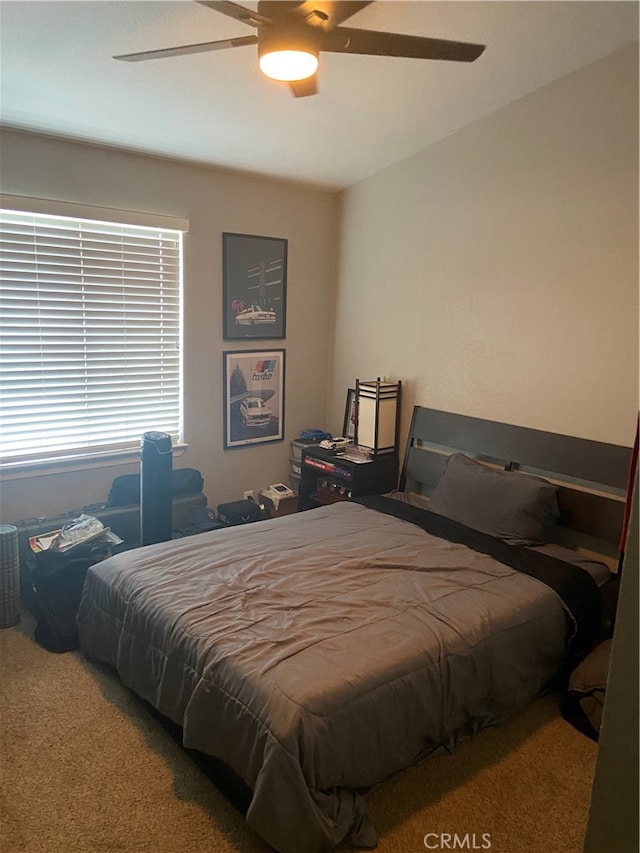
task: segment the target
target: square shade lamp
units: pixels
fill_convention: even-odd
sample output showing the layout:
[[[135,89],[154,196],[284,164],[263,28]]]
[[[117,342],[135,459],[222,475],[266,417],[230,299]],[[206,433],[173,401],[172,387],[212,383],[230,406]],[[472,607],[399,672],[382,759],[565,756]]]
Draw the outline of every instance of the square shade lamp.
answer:
[[[370,381],[363,381],[356,379],[355,397],[356,419],[354,443],[372,450],[375,455],[382,453],[398,452],[398,444],[401,390],[401,383],[378,379]]]

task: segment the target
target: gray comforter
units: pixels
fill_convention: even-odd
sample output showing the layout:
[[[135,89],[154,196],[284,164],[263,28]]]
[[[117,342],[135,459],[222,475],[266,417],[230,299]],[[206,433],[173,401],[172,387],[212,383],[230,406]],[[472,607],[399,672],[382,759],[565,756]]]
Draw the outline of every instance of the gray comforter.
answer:
[[[184,729],[184,744],[226,761],[253,791],[246,821],[280,853],[315,853],[347,840],[355,845],[374,846],[377,834],[366,816],[362,791],[409,765],[513,713],[549,687],[563,667],[571,621],[557,594],[541,583],[467,547],[436,538],[412,524],[353,503],[342,503],[295,515],[149,546],[110,558],[89,570],[78,617],[81,645],[86,654],[112,665],[125,684]]]

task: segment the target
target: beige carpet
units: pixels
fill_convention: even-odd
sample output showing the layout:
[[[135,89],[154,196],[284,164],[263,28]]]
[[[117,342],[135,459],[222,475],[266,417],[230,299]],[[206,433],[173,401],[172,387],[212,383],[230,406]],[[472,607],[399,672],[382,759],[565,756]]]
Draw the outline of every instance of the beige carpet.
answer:
[[[80,653],[51,654],[33,643],[29,619],[24,615],[20,626],[0,631],[0,747],[1,821],[0,850],[5,853],[265,853],[269,849],[246,827],[244,820],[111,672],[87,662]],[[427,849],[423,840],[427,833],[475,834],[476,849],[481,849],[482,833],[490,833],[492,853],[577,853],[581,852],[597,747],[560,718],[557,698],[549,695],[502,727],[487,730],[460,746],[455,755],[438,756],[382,785],[368,796],[368,810],[380,833],[379,853],[413,853]]]

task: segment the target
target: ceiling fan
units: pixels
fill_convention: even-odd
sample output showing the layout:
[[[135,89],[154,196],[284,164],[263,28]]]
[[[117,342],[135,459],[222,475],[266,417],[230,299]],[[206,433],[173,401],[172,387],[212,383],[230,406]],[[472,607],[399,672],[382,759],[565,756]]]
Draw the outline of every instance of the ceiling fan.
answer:
[[[258,34],[115,56],[115,59],[134,62],[253,45],[257,45],[260,69],[269,77],[287,82],[294,97],[316,95],[318,58],[321,51],[329,52],[470,62],[478,58],[485,49],[484,45],[344,27],[339,25],[373,0],[342,0],[260,0],[256,12],[228,0],[197,0],[200,4],[256,28]]]

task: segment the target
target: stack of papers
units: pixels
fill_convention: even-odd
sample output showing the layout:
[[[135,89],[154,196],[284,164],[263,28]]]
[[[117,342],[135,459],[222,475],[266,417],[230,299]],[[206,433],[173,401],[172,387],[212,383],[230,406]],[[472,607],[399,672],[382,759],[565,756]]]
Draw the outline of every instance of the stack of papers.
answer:
[[[104,540],[107,544],[120,544],[124,541],[108,527],[104,527],[89,533],[85,537],[70,539],[66,538],[62,529],[55,530],[40,534],[30,537],[29,542],[31,550],[35,553],[39,553],[43,551],[52,550],[60,552],[66,552],[80,544],[84,544],[99,538]]]

